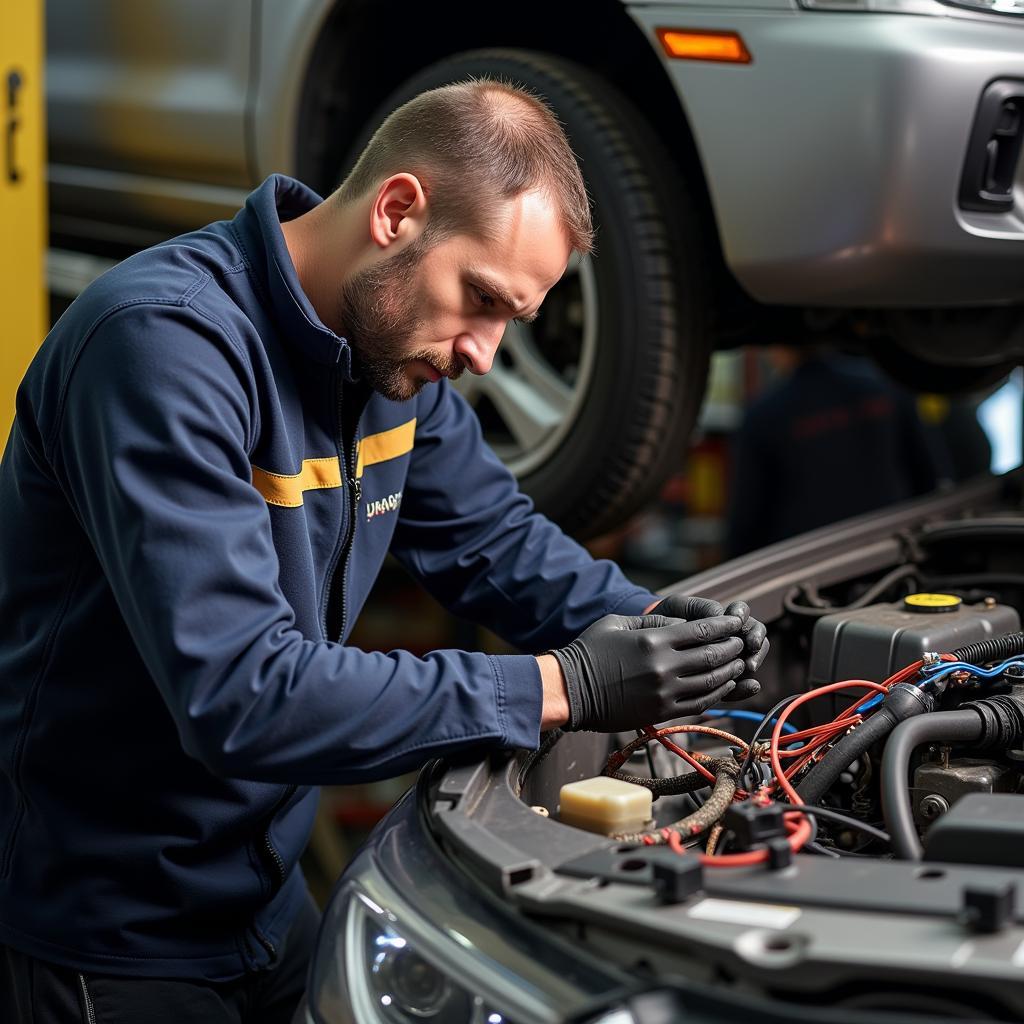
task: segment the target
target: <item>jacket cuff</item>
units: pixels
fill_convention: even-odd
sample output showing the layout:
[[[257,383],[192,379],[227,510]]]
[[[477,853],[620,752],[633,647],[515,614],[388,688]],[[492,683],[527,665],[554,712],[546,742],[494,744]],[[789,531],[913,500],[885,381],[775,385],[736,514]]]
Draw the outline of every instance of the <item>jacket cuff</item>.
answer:
[[[499,725],[502,731],[502,745],[506,747],[536,749],[539,744],[543,697],[540,669],[535,657],[526,655],[502,655],[490,657],[497,684],[497,701]]]

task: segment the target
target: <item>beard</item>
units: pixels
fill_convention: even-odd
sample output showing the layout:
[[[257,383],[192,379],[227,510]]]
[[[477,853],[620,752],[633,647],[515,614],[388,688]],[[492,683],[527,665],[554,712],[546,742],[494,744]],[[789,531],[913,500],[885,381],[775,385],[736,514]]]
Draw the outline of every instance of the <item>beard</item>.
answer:
[[[416,361],[427,362],[439,375],[457,379],[464,367],[455,357],[433,349],[410,349],[411,340],[423,323],[422,318],[402,300],[413,291],[411,286],[426,248],[417,240],[401,252],[373,267],[358,273],[343,284],[340,297],[339,319],[352,352],[354,370],[373,389],[391,401],[406,401],[415,396],[429,380],[409,368]]]

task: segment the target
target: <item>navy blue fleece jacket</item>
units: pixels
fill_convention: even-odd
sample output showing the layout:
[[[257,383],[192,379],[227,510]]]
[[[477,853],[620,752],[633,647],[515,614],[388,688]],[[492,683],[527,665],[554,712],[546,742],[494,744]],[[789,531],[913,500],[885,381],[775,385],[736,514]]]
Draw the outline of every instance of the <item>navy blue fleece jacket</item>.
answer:
[[[399,404],[372,393],[362,408],[346,342],[321,323],[299,286],[279,225],[320,201],[298,182],[276,175],[257,189],[237,216],[144,251],[104,275],[81,295],[50,333],[19,388],[16,417],[0,472],[0,941],[43,959],[105,973],[226,979],[271,963],[304,891],[297,863],[312,826],[318,784],[362,782],[409,770],[433,756],[484,743],[530,747],[537,744],[542,689],[533,655],[496,656],[460,651],[369,653],[346,645],[346,637],[389,550],[452,611],[485,623],[526,653],[564,644],[605,612],[638,613],[653,600],[608,562],[596,561],[538,514],[482,440],[475,416],[446,380]]]

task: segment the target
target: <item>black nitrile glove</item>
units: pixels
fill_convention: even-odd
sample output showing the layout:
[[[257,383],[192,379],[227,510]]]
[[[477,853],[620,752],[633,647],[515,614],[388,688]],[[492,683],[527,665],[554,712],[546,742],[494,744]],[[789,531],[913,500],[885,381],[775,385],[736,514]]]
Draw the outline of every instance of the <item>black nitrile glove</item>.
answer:
[[[744,640],[744,678],[739,680],[735,689],[726,700],[736,702],[756,695],[760,689],[760,683],[753,677],[763,662],[770,649],[770,645],[766,638],[766,628],[764,624],[750,616],[749,608],[745,602],[739,601],[733,602],[724,610],[720,603],[706,598],[680,595],[669,595],[652,609],[650,613],[680,618],[692,621],[724,614],[739,617],[743,623],[737,635]]]
[[[740,657],[744,644],[737,635],[743,622],[736,616],[713,616],[689,623],[659,615],[633,616],[607,615],[590,626],[567,647],[551,651],[558,661],[566,682],[570,711],[567,729],[618,732],[669,719],[700,714],[731,692],[745,665]]]

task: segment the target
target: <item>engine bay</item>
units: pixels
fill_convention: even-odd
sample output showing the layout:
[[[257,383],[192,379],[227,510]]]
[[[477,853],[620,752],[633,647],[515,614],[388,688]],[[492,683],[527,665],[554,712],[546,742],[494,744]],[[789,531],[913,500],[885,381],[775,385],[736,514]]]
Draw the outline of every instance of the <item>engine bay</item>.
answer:
[[[1024,1013],[1024,767],[1024,517],[961,497],[959,509],[926,504],[892,517],[884,533],[868,518],[840,536],[801,539],[759,562],[738,563],[681,583],[680,590],[727,602],[749,595],[752,612],[768,624],[772,650],[759,675],[763,689],[755,700],[631,735],[549,732],[539,750],[447,770],[431,797],[437,833],[459,861],[507,901],[597,956],[657,985],[683,985],[686,993],[743,1000],[794,1020],[909,1019],[1017,1021]],[[595,779],[646,791],[641,810],[611,826],[562,813],[563,789]]]
[[[795,594],[787,598],[792,643],[810,649],[807,689],[784,697],[763,714],[723,705],[705,715],[703,722],[648,729],[610,753],[602,775],[626,785],[601,797],[611,816],[605,818],[593,797],[585,815],[566,818],[565,802],[585,797],[589,781],[569,782],[560,793],[560,818],[629,843],[700,849],[709,868],[788,861],[788,852],[802,851],[821,856],[887,856],[920,861],[926,839],[930,858],[1007,867],[1024,866],[1024,835],[1024,805],[988,797],[1024,793],[1024,640],[1018,611],[992,594],[978,595],[916,591],[887,601],[864,604],[863,597],[838,610],[815,595],[815,604],[798,604]],[[650,821],[634,818],[631,830],[601,824],[618,820],[612,810],[630,797],[629,786],[649,788],[654,798]],[[875,584],[868,593],[903,589],[915,579],[903,570]],[[1003,842],[993,841],[979,825],[993,815],[1005,817]],[[973,799],[952,815],[951,808],[968,795]],[[800,816],[786,808],[806,808]]]
[[[977,516],[926,524],[899,537],[909,556],[896,567],[822,586],[813,574],[788,582],[780,596],[781,613],[771,625],[773,652],[766,664],[760,710],[722,704],[699,719],[613,739],[600,776],[623,785],[610,791],[585,780],[567,780],[555,806],[547,800],[543,812],[625,843],[696,853],[709,869],[766,863],[785,867],[797,851],[821,857],[927,859],[1000,867],[1024,867],[1024,634],[1021,630],[1024,576],[1016,572],[1024,530],[1017,516]],[[653,800],[625,819],[619,809],[635,798],[629,787],[649,789]]]

